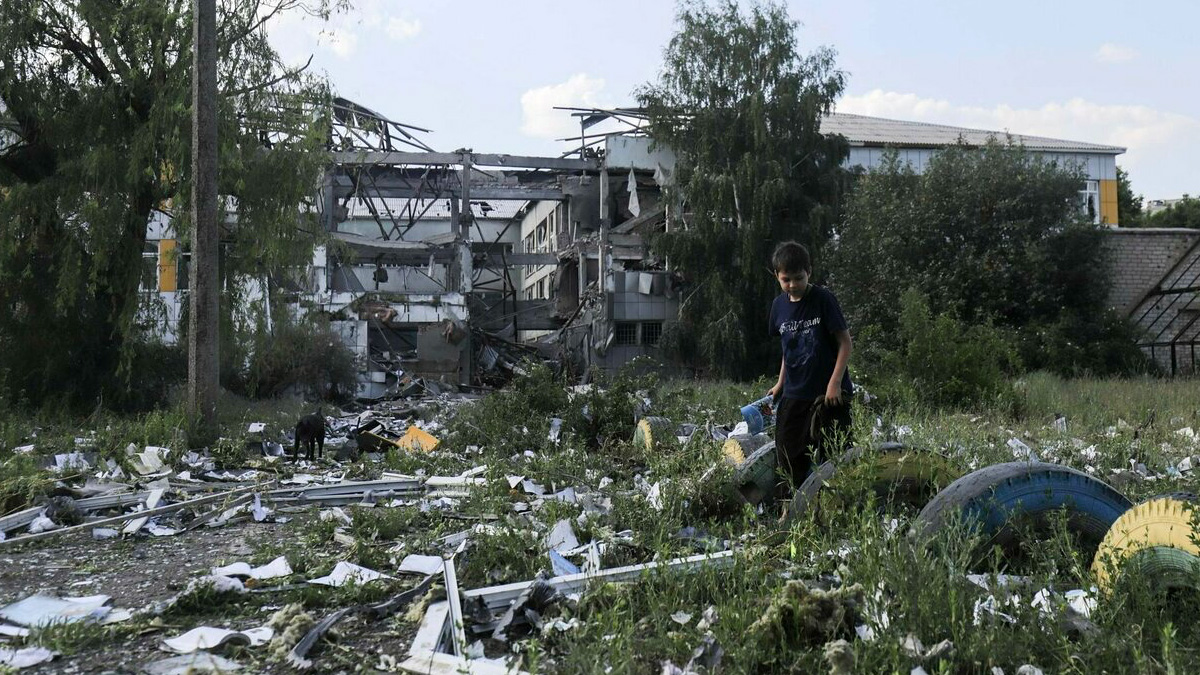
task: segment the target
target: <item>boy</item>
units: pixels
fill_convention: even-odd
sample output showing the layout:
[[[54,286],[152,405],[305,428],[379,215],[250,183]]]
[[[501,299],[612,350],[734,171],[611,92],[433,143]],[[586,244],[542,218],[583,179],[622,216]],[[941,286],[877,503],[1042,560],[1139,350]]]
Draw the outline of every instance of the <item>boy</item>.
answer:
[[[810,283],[812,265],[808,250],[798,242],[788,241],[777,245],[772,257],[773,270],[783,292],[773,300],[770,312],[770,331],[780,337],[783,354],[777,383],[769,391],[769,395],[782,398],[777,410],[776,433],[777,468],[797,487],[804,481],[816,461],[823,461],[849,439],[851,381],[846,368],[853,344],[840,306],[832,292]],[[815,405],[822,396],[824,405]]]

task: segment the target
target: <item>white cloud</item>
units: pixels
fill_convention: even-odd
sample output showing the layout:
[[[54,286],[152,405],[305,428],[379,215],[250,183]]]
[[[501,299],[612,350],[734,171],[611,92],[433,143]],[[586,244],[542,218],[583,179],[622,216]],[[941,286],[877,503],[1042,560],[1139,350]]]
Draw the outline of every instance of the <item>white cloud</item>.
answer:
[[[1133,48],[1112,43],[1105,43],[1093,54],[1093,58],[1100,63],[1124,63],[1132,60],[1138,57],[1139,53]]]
[[[1136,191],[1155,197],[1167,197],[1189,191],[1188,183],[1193,173],[1184,158],[1200,153],[1200,118],[1159,110],[1143,105],[1100,104],[1079,97],[1060,102],[1049,102],[1039,107],[1021,108],[1003,104],[987,107],[958,105],[943,99],[924,98],[915,94],[874,90],[861,96],[845,96],[837,104],[836,111],[903,120],[918,121],[1126,147],[1127,153],[1118,157],[1118,163],[1130,170]]]
[[[388,22],[386,30],[388,35],[394,40],[404,40],[414,37],[420,33],[422,27],[419,19],[412,19],[405,17],[391,17]]]
[[[578,73],[561,83],[528,90],[521,95],[523,117],[522,134],[539,138],[552,139],[575,135],[579,132],[578,122],[564,111],[554,110],[554,106],[612,107],[601,102],[605,85],[605,79],[591,77],[583,73]]]

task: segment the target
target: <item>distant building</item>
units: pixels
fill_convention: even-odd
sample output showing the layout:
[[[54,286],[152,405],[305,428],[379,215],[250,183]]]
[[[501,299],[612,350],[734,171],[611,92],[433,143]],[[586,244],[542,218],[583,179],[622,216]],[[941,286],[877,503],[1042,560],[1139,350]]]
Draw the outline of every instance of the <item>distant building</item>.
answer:
[[[1096,224],[1119,225],[1117,202],[1116,156],[1125,152],[1126,148],[996,131],[989,131],[920,122],[903,121],[834,112],[822,119],[821,130],[828,134],[840,134],[850,142],[850,155],[846,165],[869,170],[879,166],[888,149],[896,149],[901,160],[906,162],[918,173],[922,172],[937,151],[961,142],[971,146],[983,146],[991,137],[1003,142],[1007,138],[1048,160],[1079,166],[1086,173],[1086,180],[1080,191],[1080,206]]]
[[[1158,212],[1163,211],[1183,201],[1182,197],[1174,199],[1161,199],[1145,200],[1144,207],[1144,211],[1145,215],[1151,215]]]

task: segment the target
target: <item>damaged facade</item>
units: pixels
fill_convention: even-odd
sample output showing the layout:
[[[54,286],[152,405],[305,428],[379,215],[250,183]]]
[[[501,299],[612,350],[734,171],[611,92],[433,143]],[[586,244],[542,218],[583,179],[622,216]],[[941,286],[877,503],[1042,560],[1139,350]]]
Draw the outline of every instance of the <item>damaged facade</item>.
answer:
[[[318,189],[318,214],[331,242],[315,251],[311,267],[294,285],[296,306],[325,313],[360,362],[360,397],[373,398],[413,385],[415,378],[461,386],[483,385],[507,377],[524,357],[539,356],[571,365],[579,375],[593,366],[612,369],[641,354],[656,354],[664,325],[678,315],[678,302],[664,262],[650,258],[642,234],[649,227],[662,225],[666,213],[659,191],[675,162],[669,151],[651,148],[650,138],[640,134],[614,134],[579,149],[578,157],[527,157],[460,150],[436,153],[416,136],[421,129],[397,123],[344,99],[335,99],[330,165]],[[143,288],[158,290],[145,313],[164,341],[175,342],[186,295],[188,257],[166,217],[149,225]],[[245,296],[261,299],[266,280],[252,283]]]

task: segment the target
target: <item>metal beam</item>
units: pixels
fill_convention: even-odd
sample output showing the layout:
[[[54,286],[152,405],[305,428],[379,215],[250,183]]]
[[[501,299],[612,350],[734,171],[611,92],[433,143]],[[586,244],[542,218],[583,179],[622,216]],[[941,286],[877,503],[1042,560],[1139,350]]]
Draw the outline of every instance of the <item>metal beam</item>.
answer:
[[[561,593],[566,594],[580,592],[590,583],[606,583],[636,580],[650,570],[662,568],[672,572],[688,572],[705,568],[727,567],[733,564],[733,551],[701,554],[663,562],[659,561],[550,578],[545,582]],[[463,591],[461,595],[465,601],[481,601],[489,611],[497,612],[508,607],[534,581],[525,581],[503,585]]]
[[[471,195],[472,199],[479,200],[546,201],[565,201],[569,198],[560,189],[546,188],[530,188],[495,186],[484,186],[480,187],[472,187]],[[412,199],[420,198],[431,199],[429,192],[421,193],[419,188],[399,186],[391,187],[377,187],[365,196],[351,187],[338,186],[333,189],[333,193],[338,199],[357,194],[367,197]]]
[[[475,261],[479,267],[502,268],[505,262],[510,266],[526,265],[553,266],[558,264],[558,258],[556,254],[550,253],[508,253],[502,257],[499,252],[484,256],[476,256]]]
[[[351,152],[332,152],[334,162],[342,166],[401,165],[458,165],[463,163],[464,155],[460,153],[382,152]],[[469,153],[469,163],[473,166],[520,168],[574,171],[600,170],[599,160],[591,159],[541,157],[499,154],[483,154]]]
[[[428,189],[423,187],[419,180],[406,176],[402,170],[392,169],[375,175],[372,171],[369,183],[369,189],[364,191],[352,176],[335,173],[330,182],[330,188],[337,199],[349,196],[435,199]],[[554,180],[532,180],[513,184],[497,182],[489,183],[472,182],[470,188],[472,200],[490,199],[499,200],[549,200],[562,201],[568,199]]]
[[[510,323],[515,316],[520,325],[522,330],[556,330],[562,327],[563,321],[555,316],[556,301],[547,299],[531,300],[518,299],[514,303],[514,310],[510,312],[502,310],[498,313],[480,313],[474,320],[475,325],[488,330],[499,330]]]

